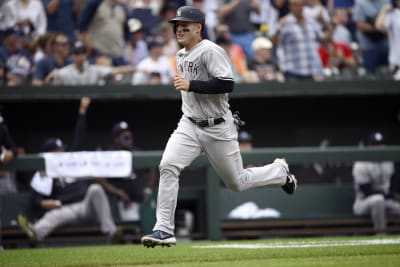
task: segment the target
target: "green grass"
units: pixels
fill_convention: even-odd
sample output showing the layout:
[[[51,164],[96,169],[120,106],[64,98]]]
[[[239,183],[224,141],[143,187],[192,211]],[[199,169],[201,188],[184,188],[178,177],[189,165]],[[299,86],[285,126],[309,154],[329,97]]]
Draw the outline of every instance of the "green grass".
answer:
[[[339,266],[343,267],[358,266],[368,267],[375,266],[383,267],[400,266],[400,236],[386,236],[382,237],[349,237],[315,238],[271,239],[244,241],[194,242],[188,242],[178,243],[176,247],[166,248],[145,248],[140,245],[87,246],[55,248],[13,249],[0,251],[0,266],[27,266],[31,267],[62,266],[142,266],[151,267],[155,266],[216,267],[277,266],[281,267],[290,266],[301,266],[305,267],[320,266]],[[218,249],[214,246],[231,246]]]

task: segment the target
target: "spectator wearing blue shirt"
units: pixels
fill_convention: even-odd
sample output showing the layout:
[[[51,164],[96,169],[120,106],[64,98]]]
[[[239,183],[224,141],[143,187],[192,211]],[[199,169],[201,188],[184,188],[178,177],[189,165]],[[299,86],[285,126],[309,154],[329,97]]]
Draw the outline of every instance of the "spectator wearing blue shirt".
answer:
[[[76,39],[75,35],[76,19],[79,14],[80,9],[81,5],[81,1],[77,0],[42,0],[44,5],[47,17],[47,32],[61,32],[67,35],[71,43],[74,43]]]
[[[68,38],[65,34],[61,33],[57,33],[54,39],[53,48],[53,53],[44,57],[44,58],[38,61],[35,65],[35,69],[32,81],[32,85],[36,86],[40,86],[44,84],[47,76],[51,73],[54,69],[63,67],[71,63],[69,56],[69,50],[70,44]]]
[[[364,1],[356,0],[353,12],[353,19],[356,25],[356,37],[360,45],[362,53],[362,65],[370,74],[374,74],[379,67],[388,65],[388,50],[389,52],[387,37],[385,33],[375,27],[375,20],[381,8],[386,4],[390,3],[390,0],[362,0]]]
[[[228,25],[230,29],[230,34],[232,42],[241,46],[245,53],[247,58],[252,59],[254,56],[251,46],[252,41],[255,40],[254,27],[250,19],[250,16],[252,12],[259,14],[261,9],[259,2],[255,0],[219,0],[218,3],[219,5],[217,11],[216,11],[220,21]]]
[[[0,46],[0,79],[4,85],[9,86],[17,86],[22,84],[28,79],[31,74],[33,64],[33,60],[31,54],[27,51],[25,49],[21,48],[22,44],[22,38],[21,33],[16,31],[10,28],[5,35],[6,37],[2,46]]]

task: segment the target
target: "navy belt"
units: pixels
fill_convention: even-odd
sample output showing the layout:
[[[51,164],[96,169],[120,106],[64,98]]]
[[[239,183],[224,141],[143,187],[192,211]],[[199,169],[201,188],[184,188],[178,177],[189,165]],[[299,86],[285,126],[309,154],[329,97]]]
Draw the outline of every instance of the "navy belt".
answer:
[[[191,121],[196,125],[199,127],[203,128],[204,127],[210,127],[221,123],[225,121],[222,117],[218,118],[213,118],[206,120],[197,120],[190,117],[188,117],[190,121]]]

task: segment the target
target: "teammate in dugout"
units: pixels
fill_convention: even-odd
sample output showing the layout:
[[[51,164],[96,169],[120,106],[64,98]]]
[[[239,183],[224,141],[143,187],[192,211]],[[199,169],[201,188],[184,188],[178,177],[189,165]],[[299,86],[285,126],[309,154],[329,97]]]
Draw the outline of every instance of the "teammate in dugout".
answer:
[[[396,185],[396,180],[395,166],[393,161],[356,161],[353,166],[352,173],[355,193],[355,197],[353,205],[353,212],[357,215],[369,215],[372,221],[375,233],[378,234],[386,234],[387,226],[387,216],[390,214],[400,216],[400,204],[397,198]],[[369,134],[365,144],[369,147],[381,147],[385,145],[383,134],[380,131]]]
[[[177,127],[170,137],[165,148],[159,167],[160,173],[159,189],[157,198],[156,223],[151,234],[142,237],[141,242],[147,247],[176,245],[174,220],[179,186],[179,176],[183,169],[202,153],[204,153],[215,170],[227,187],[235,191],[241,191],[250,188],[268,186],[281,186],[286,193],[293,194],[298,186],[294,175],[290,173],[287,162],[283,159],[278,158],[272,163],[264,166],[244,169],[237,139],[238,135],[238,127],[242,122],[236,114],[232,114],[230,110],[228,94],[233,91],[234,83],[229,57],[221,47],[206,39],[202,40],[201,35],[205,22],[205,16],[200,10],[191,6],[182,6],[177,10],[176,17],[169,21],[172,25],[178,41],[183,48],[176,55],[178,74],[173,81],[176,90],[180,91],[182,98],[182,116]]]

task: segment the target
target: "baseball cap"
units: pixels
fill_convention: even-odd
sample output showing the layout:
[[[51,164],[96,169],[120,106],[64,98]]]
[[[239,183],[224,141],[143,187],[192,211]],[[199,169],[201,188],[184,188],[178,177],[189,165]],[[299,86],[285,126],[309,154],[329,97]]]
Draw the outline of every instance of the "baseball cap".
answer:
[[[42,151],[45,152],[53,152],[58,150],[65,149],[65,146],[60,138],[52,137],[53,138],[48,138],[45,142],[42,147]]]
[[[238,137],[238,141],[241,142],[247,142],[252,141],[252,137],[251,134],[246,131],[240,131]]]
[[[129,31],[132,33],[139,31],[141,28],[142,30],[142,24],[140,20],[135,18],[130,18],[127,23],[128,25]]]
[[[25,34],[22,31],[17,28],[13,27],[9,28],[8,28],[3,32],[4,38],[8,38],[10,36],[14,36],[21,37]]]
[[[255,51],[261,49],[271,49],[273,46],[272,42],[267,38],[261,36],[256,38],[255,38],[253,42],[252,43],[252,49]]]
[[[384,144],[384,137],[382,133],[378,131],[375,132],[371,133],[370,133],[367,139],[367,145],[380,145]]]
[[[78,41],[74,43],[71,49],[71,53],[74,54],[86,53],[86,47],[82,42]]]
[[[128,123],[125,121],[120,121],[116,123],[115,123],[112,128],[112,136],[114,137],[118,136],[121,132],[128,130],[130,130]]]
[[[164,45],[164,41],[163,41],[162,37],[158,36],[150,36],[147,40],[147,45],[149,50],[154,47],[162,47]]]
[[[205,23],[205,14],[199,9],[192,6],[182,6],[177,9],[176,13],[176,17],[168,21],[170,23],[176,23],[177,21],[196,22],[201,23],[203,26]]]

